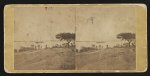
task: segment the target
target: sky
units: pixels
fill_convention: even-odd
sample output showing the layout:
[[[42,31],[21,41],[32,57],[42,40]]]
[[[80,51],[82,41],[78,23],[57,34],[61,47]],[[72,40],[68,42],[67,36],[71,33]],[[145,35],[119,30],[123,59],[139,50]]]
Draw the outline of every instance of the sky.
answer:
[[[22,8],[16,7],[15,10],[15,23],[14,27],[15,41],[43,41],[52,40],[56,40],[55,35],[62,32],[75,32],[74,18],[73,14],[75,13],[69,11],[72,11],[72,8],[38,8],[34,7],[32,8],[26,7]]]
[[[75,25],[76,27],[76,40],[79,41],[103,41],[116,40],[116,35],[123,32],[135,32],[135,22],[136,20],[134,7],[88,7],[77,7],[79,8],[71,7],[50,7],[46,8],[42,7],[16,7],[14,17],[15,17],[14,22],[14,33],[15,41],[35,41],[57,40],[55,37],[56,34],[63,32],[75,32]],[[76,13],[75,11],[76,9]]]
[[[117,40],[116,37],[117,34],[124,32],[135,32],[135,19],[136,21],[135,13],[135,9],[132,7],[103,7],[99,8],[97,7],[93,7],[89,8],[86,7],[82,8],[78,8],[77,13],[78,14],[77,19],[77,30],[76,34],[78,35],[77,37],[77,41],[106,41]],[[93,22],[92,20],[93,18]]]

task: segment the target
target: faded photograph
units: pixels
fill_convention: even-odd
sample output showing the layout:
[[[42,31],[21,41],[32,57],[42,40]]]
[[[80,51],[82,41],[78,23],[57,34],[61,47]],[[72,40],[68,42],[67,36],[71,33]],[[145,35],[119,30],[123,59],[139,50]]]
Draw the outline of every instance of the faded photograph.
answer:
[[[75,35],[74,12],[73,8],[69,8],[67,7],[63,8],[59,7],[43,7],[39,8],[26,7],[22,8],[15,8],[15,20],[14,30],[15,39],[14,37],[15,45],[14,43],[15,48],[14,49],[15,53],[14,60],[14,69],[19,70],[66,70],[70,69],[69,70],[75,69],[75,52],[74,54],[75,46]]]
[[[76,69],[81,70],[134,70],[136,66],[136,61],[135,56],[136,58],[135,51],[135,25],[136,21],[135,12],[135,8],[133,7],[100,7],[102,8],[94,7],[82,7],[77,9],[77,17],[76,40],[76,46],[77,50],[76,61]]]
[[[15,7],[14,10],[14,69],[17,70],[135,70],[136,68],[136,29],[136,22],[135,7],[132,6],[128,7],[72,7],[66,7]]]

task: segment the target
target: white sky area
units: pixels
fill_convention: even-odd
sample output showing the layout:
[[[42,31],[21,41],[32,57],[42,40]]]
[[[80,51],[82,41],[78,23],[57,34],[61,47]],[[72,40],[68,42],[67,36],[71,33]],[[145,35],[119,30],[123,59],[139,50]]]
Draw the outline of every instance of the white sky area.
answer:
[[[77,28],[76,33],[76,40],[79,41],[102,41],[117,40],[116,37],[117,34],[124,32],[135,32],[135,20],[136,20],[134,7],[88,7],[77,7],[76,10],[76,16],[75,13],[75,7],[52,7],[54,8],[49,7],[46,9],[43,7],[32,7],[34,8],[28,7],[16,7],[15,10],[15,28],[14,26],[15,41],[31,41],[56,40],[55,35],[59,33],[66,32],[75,32],[75,23]],[[91,17],[93,17],[93,25],[92,22]],[[75,15],[76,17],[76,22],[75,19]]]
[[[86,8],[78,8],[77,11],[77,33],[76,31],[77,37],[77,41],[108,41],[117,40],[116,37],[117,34],[124,32],[135,32],[135,18],[136,20],[135,13],[135,9],[132,7],[105,7],[97,8],[99,7],[93,8],[88,8],[84,7]],[[93,25],[92,22],[91,17],[93,17]]]
[[[72,11],[72,8],[66,8],[68,7],[62,8],[47,8],[47,10],[44,8],[36,8],[23,7],[19,8],[15,8],[15,28],[14,26],[15,41],[43,41],[52,40],[56,40],[55,35],[59,33],[66,32],[75,32],[74,16],[74,12],[70,12]]]

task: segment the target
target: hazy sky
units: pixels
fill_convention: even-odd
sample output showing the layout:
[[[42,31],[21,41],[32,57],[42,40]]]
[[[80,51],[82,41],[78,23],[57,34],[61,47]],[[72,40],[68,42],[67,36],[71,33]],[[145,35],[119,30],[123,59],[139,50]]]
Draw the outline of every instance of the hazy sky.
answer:
[[[114,40],[116,36],[116,34],[123,32],[134,32],[135,30],[135,12],[133,7],[95,7],[91,8],[87,7],[76,8],[76,16],[75,13],[75,8],[73,7],[57,7],[49,8],[51,7],[46,8],[32,7],[34,8],[24,7],[18,7],[16,8],[15,9],[15,27],[14,31],[15,37],[15,41],[22,41],[45,40],[56,40],[55,37],[56,34],[62,32],[75,32],[75,22],[76,24],[77,29],[76,33],[76,37],[77,41],[101,41]],[[76,17],[76,22],[75,19],[75,15]],[[92,20],[93,18],[93,22],[92,24]]]
[[[116,36],[118,33],[125,32],[135,32],[135,11],[133,7],[105,7],[97,8],[99,7],[91,8],[93,7],[89,8],[85,7],[86,8],[78,8],[77,13],[78,14],[77,19],[77,32],[76,32],[78,36],[77,37],[77,41],[103,41],[116,40]],[[93,18],[93,23],[92,21]]]
[[[41,8],[15,8],[15,40],[20,41],[24,40],[28,41],[37,40],[54,40],[57,33],[66,32],[73,32],[75,31],[74,18],[74,12],[70,12],[72,11],[72,8]]]

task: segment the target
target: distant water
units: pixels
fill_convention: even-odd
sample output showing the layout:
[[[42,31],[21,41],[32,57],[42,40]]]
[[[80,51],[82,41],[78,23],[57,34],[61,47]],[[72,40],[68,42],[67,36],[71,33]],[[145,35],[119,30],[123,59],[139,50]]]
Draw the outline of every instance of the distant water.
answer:
[[[60,45],[64,43],[66,43],[66,41],[46,41],[44,42],[43,40],[43,43],[39,43],[27,41],[24,41],[20,42],[14,42],[14,49],[19,49],[21,47],[30,47],[32,45],[39,45],[43,47],[45,47],[47,44],[47,47],[51,47],[57,44]],[[104,47],[102,48],[106,48],[107,44],[109,47],[112,47],[119,44],[120,45],[124,43],[124,41],[110,41],[99,43],[101,42],[93,42],[95,41],[91,42],[88,42],[84,41],[86,42],[83,41],[81,42],[76,42],[76,47],[77,49],[81,49],[81,47],[91,47],[93,45],[99,46],[100,45]]]
[[[77,49],[81,49],[83,47],[91,47],[93,45],[99,46],[100,45],[104,48],[106,48],[107,44],[109,47],[114,47],[114,46],[119,44],[120,45],[121,45],[125,42],[123,41],[108,41],[100,43],[98,42],[87,42],[81,41],[83,42],[76,42],[76,47]]]
[[[62,44],[66,42],[64,41],[45,41],[44,43],[44,41],[41,43],[37,43],[33,41],[34,42],[28,41],[15,41],[14,44],[14,49],[18,49],[22,47],[30,47],[32,45],[39,45],[43,47],[45,47],[47,44],[47,47],[51,47],[57,44]]]

